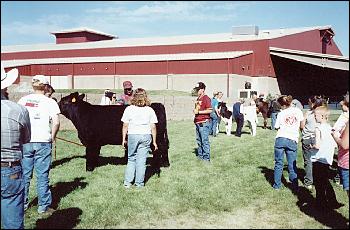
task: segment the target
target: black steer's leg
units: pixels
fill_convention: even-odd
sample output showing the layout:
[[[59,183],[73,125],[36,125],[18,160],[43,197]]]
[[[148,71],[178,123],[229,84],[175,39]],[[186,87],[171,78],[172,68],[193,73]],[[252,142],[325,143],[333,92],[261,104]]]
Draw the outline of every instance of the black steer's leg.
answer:
[[[161,150],[161,167],[169,167],[170,165],[168,155],[168,148]]]
[[[155,173],[159,176],[158,177],[160,176],[160,171],[161,153],[159,149],[155,151],[152,151],[152,155],[153,155],[151,163],[151,167],[154,173]]]
[[[86,171],[93,171],[98,164],[98,159],[100,152],[101,146],[87,146],[86,149]]]

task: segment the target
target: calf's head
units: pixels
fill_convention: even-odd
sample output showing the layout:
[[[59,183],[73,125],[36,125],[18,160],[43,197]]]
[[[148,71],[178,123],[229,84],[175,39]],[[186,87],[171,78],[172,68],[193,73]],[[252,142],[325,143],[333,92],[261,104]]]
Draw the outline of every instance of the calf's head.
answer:
[[[85,97],[85,94],[81,94],[80,96],[78,92],[74,92],[69,95],[62,98],[58,103],[60,109],[62,114],[66,116],[76,107],[83,102],[83,98]]]

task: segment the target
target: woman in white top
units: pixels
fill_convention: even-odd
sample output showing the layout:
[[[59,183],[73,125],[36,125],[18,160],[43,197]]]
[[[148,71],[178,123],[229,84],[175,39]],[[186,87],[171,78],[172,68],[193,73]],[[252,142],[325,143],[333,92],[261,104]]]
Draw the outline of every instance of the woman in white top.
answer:
[[[133,180],[135,179],[135,185],[138,187],[143,187],[146,168],[146,161],[147,155],[150,150],[150,145],[153,139],[154,150],[158,149],[156,142],[156,124],[158,121],[155,112],[150,106],[150,101],[145,90],[141,88],[137,88],[134,93],[131,101],[131,105],[126,108],[121,119],[123,123],[122,136],[123,139],[122,146],[128,147],[128,161],[125,173],[124,184],[125,188],[130,188]]]
[[[291,106],[292,100],[292,96],[285,96],[285,95],[278,98],[278,102],[281,106],[282,111],[278,113],[276,121],[275,128],[278,129],[275,142],[274,151],[275,160],[274,173],[274,183],[273,188],[277,190],[281,188],[282,186],[281,180],[283,171],[284,162],[284,152],[286,155],[288,164],[289,180],[292,184],[292,189],[298,189],[297,169],[296,165],[297,153],[297,147],[299,136],[299,129],[302,128],[302,122],[304,118],[303,113],[298,107]]]

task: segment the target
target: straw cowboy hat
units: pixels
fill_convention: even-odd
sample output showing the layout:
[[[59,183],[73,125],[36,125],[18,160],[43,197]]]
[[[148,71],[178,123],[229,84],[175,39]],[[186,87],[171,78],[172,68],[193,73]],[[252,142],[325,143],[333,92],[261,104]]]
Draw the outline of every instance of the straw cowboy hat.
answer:
[[[1,89],[8,87],[13,84],[18,77],[18,69],[15,69],[17,68],[11,70],[7,73],[5,73],[5,70],[2,63],[1,64]]]

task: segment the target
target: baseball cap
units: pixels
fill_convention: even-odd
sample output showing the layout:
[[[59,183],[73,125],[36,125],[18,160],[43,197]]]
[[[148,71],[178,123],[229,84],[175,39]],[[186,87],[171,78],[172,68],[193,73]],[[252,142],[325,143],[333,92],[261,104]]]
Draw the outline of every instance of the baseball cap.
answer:
[[[8,87],[13,84],[18,77],[18,69],[15,69],[17,68],[11,70],[7,73],[6,73],[3,65],[1,62],[1,89]]]
[[[206,87],[204,83],[202,82],[198,82],[194,88],[196,89],[194,90],[198,90],[197,91],[201,89],[205,89]]]
[[[32,79],[32,81],[33,85],[34,83],[39,84],[50,84],[46,76],[42,75],[35,75]]]
[[[131,82],[129,81],[124,81],[123,83],[123,87],[124,89],[128,88],[132,88],[133,86]]]

